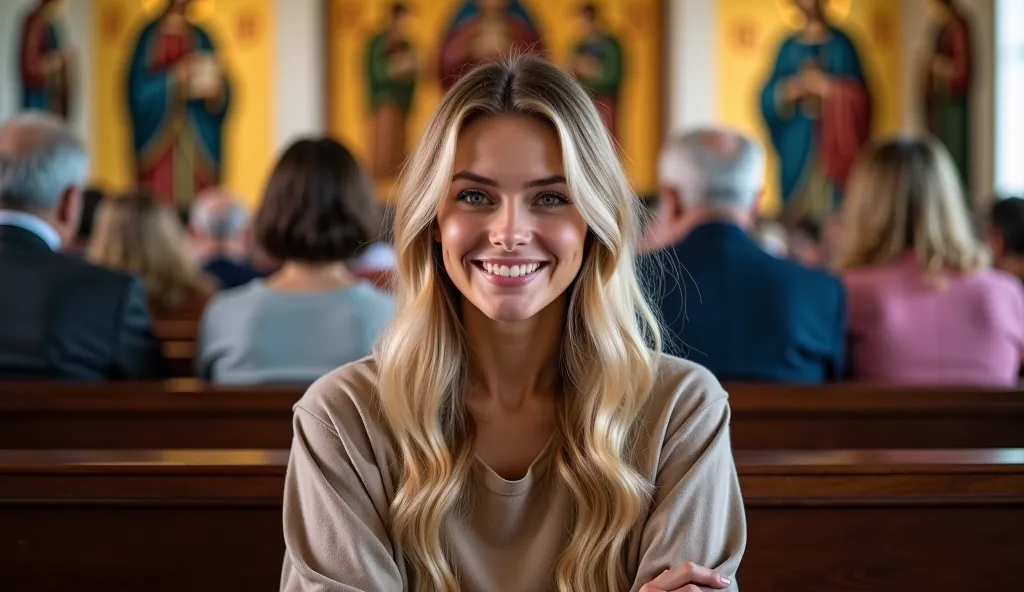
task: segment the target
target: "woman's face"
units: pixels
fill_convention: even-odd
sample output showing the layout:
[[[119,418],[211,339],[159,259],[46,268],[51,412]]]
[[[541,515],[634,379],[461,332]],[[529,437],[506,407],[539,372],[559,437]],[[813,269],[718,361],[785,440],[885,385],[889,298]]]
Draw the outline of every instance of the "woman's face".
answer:
[[[587,226],[569,193],[557,134],[549,124],[534,118],[522,116],[485,116],[473,121],[462,129],[458,141],[450,187],[438,214],[437,228],[445,269],[465,300],[493,320],[507,322],[525,320],[535,315],[564,294],[578,274],[583,260]]]

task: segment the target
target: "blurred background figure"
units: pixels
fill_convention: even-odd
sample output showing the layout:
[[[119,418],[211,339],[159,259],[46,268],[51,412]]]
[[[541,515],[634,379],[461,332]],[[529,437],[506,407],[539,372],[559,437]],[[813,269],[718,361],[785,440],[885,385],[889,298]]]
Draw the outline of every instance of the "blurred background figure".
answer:
[[[946,385],[950,384],[1015,385],[1024,350],[1024,292],[1018,279],[990,267],[990,254],[975,234],[952,157],[937,139],[894,139],[878,144],[861,159],[852,177],[844,221],[844,237],[838,261],[849,295],[849,324],[850,372],[853,379],[882,383]]]
[[[67,6],[67,0],[38,0],[35,7],[28,13],[23,22],[19,50],[19,61],[22,95],[21,107],[25,110],[42,110],[66,120],[69,114],[71,97],[70,86],[72,75],[72,55],[61,33],[60,19]]]
[[[841,379],[845,361],[845,301],[839,279],[768,254],[751,236],[756,216],[757,203],[765,188],[765,153],[757,143],[739,133],[722,128],[703,128],[672,138],[662,153],[660,167],[662,194],[648,242],[668,247],[659,257],[662,269],[673,272],[661,279],[660,293],[656,295],[665,329],[666,351],[704,364],[722,381],[780,381],[810,383]]]
[[[344,146],[331,139],[301,139],[286,150],[270,177],[255,222],[255,237],[261,248],[283,263],[281,269],[265,279],[256,279],[243,286],[216,295],[202,317],[197,350],[198,376],[218,383],[309,383],[336,367],[367,356],[380,333],[395,311],[392,299],[352,273],[347,264],[363,245],[375,237],[381,224],[367,174]]]
[[[225,189],[219,187],[204,191],[198,196],[190,211],[189,226],[194,251],[206,273],[217,279],[221,288],[227,289],[237,287],[264,275],[249,262],[251,254],[251,227],[248,213],[242,204]]]
[[[996,201],[991,208],[987,223],[988,229],[987,233],[988,241],[994,257],[994,266],[1024,281],[1024,199],[1013,197]]]
[[[14,117],[0,127],[0,279],[0,378],[78,380],[142,379],[160,377],[164,370],[160,344],[153,334],[142,283],[134,277],[95,266],[61,252],[75,237],[89,162],[81,143],[65,128],[56,116],[35,112]]]
[[[94,233],[87,252],[87,258],[95,264],[133,274],[144,280],[150,305],[156,315],[199,314],[216,287],[216,280],[204,273],[187,249],[185,232],[174,211],[145,193],[132,193],[123,197],[105,199],[97,210]]]

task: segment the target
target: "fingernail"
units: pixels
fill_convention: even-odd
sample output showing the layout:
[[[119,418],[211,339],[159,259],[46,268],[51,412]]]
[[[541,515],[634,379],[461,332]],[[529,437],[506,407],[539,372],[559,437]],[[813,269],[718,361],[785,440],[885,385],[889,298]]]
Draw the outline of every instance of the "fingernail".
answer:
[[[727,585],[731,584],[731,580],[728,578],[724,576],[719,575],[719,579],[722,584]]]

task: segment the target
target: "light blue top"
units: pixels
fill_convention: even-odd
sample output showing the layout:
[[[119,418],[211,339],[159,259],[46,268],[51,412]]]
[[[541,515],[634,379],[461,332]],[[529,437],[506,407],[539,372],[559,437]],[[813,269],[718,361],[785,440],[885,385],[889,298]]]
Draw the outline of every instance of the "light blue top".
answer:
[[[320,293],[285,292],[268,287],[263,280],[257,279],[237,288],[221,292],[210,301],[202,317],[197,345],[197,374],[201,378],[220,384],[311,383],[324,374],[342,365],[368,356],[380,333],[393,317],[395,306],[392,298],[365,282],[340,290]]]
[[[62,241],[60,236],[56,229],[46,221],[39,217],[25,212],[10,210],[0,210],[0,225],[14,226],[33,233],[43,240],[54,251],[59,251],[62,245]]]

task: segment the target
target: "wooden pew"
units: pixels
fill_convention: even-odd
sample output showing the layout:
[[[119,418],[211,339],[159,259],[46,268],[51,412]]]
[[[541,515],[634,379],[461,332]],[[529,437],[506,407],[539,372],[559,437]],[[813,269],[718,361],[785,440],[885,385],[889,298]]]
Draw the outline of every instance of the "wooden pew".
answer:
[[[195,375],[195,366],[196,342],[200,317],[195,315],[177,315],[153,318],[154,333],[163,341],[163,352],[168,364],[170,375],[177,377],[190,377]]]
[[[900,388],[855,384],[834,384],[822,386],[757,385],[728,385],[732,415],[731,429],[734,449],[813,449],[932,448],[993,448],[1024,447],[1024,391],[969,388]]]
[[[0,451],[0,572],[8,589],[28,592],[71,589],[222,590],[276,590],[284,548],[281,530],[281,496],[287,452],[274,450],[156,451]],[[886,591],[1018,589],[1020,579],[1013,566],[1024,552],[1024,449],[997,450],[738,452],[737,461],[748,521],[748,545],[738,578],[742,590],[761,591]]]
[[[291,442],[291,408],[304,392],[303,387],[213,387],[190,380],[162,383],[50,384],[41,383],[0,384],[0,449],[40,448],[45,449],[253,448],[288,448]]]
[[[304,387],[216,387],[189,380],[160,383],[64,384],[28,383],[0,383],[0,448],[286,448],[291,442],[291,407],[303,394]],[[1024,392],[968,390],[903,390],[844,385],[809,388],[774,386],[738,385],[730,388],[733,445],[735,449],[928,448],[1024,448]]]

